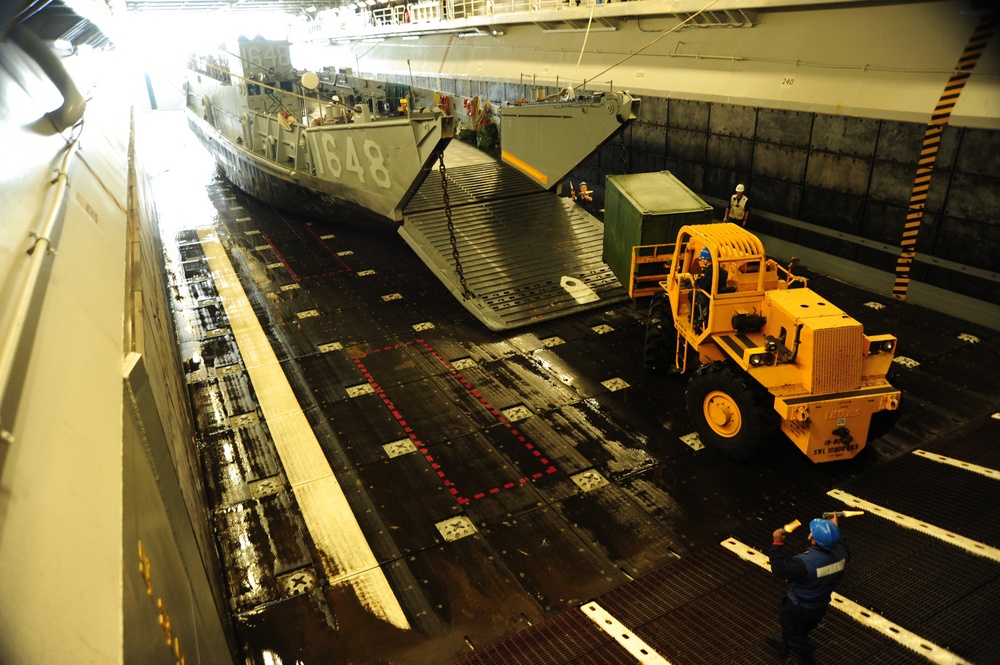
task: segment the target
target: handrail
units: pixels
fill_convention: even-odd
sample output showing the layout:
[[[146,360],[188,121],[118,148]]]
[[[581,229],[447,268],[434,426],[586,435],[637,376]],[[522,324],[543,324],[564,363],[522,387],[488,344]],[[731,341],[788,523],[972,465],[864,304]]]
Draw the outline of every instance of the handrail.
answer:
[[[50,234],[56,223],[68,185],[68,170],[70,162],[79,145],[78,137],[68,144],[58,176],[53,183],[56,188],[51,208],[39,230],[29,232],[35,243],[25,252],[31,257],[27,276],[15,301],[9,325],[0,344],[0,404],[4,403],[14,366],[17,352],[27,321],[28,315],[45,258],[54,251],[51,246]],[[0,420],[0,439],[13,443],[13,435]]]

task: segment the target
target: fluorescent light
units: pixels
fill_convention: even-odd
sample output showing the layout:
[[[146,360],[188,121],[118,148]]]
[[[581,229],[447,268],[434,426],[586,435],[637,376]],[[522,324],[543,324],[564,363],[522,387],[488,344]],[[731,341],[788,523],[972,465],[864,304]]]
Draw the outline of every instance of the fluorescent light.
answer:
[[[406,40],[410,41],[419,39],[419,36],[415,35],[405,35],[407,36],[402,36],[401,40]]]

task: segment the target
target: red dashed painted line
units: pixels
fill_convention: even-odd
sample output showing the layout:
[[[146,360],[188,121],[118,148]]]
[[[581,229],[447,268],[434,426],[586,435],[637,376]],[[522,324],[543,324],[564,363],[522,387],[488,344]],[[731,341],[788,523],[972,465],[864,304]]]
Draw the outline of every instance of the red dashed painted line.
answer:
[[[424,339],[417,340],[384,347],[370,351],[354,361],[362,375],[380,398],[420,452],[459,503],[463,505],[498,493],[503,490],[513,488],[557,471],[530,440],[512,425],[497,408],[492,405]],[[499,422],[503,423],[510,433],[538,458],[540,464],[545,467],[542,471],[531,474],[473,494],[470,498],[462,495],[417,436],[409,426],[403,415],[381,388],[362,361],[368,355],[413,345],[422,347],[446,367],[450,375],[458,381],[494,415]]]
[[[334,250],[321,238],[311,229],[307,228],[307,230],[342,267],[338,270],[334,270],[308,275],[298,275],[293,269],[273,240],[274,237],[289,234],[290,232],[284,232],[273,234],[264,234],[265,239],[293,278],[297,282],[305,280],[314,279],[347,272],[352,270]]]

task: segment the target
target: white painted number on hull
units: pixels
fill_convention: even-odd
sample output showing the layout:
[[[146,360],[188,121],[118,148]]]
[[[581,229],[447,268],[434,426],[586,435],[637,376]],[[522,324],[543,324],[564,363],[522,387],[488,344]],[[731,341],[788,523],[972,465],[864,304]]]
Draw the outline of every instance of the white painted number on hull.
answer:
[[[388,190],[392,185],[382,149],[376,142],[370,139],[364,139],[360,155],[351,136],[346,136],[342,142],[343,149],[340,148],[334,135],[328,133],[322,135],[317,144],[317,154],[316,164],[319,177],[346,178],[345,171],[353,174],[360,184],[366,184],[366,175],[378,186]]]

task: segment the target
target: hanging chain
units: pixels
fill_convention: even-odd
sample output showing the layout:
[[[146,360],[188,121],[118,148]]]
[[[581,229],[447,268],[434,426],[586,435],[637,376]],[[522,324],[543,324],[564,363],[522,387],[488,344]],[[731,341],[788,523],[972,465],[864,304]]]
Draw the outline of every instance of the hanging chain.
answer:
[[[448,185],[444,160],[444,151],[439,152],[439,169],[441,176],[442,195],[453,259],[455,263],[455,270],[463,290],[463,298],[468,299],[475,297],[469,288],[464,273],[459,254],[448,189]]]
[[[620,173],[623,174],[627,173],[626,152],[626,143],[625,134],[623,130],[620,134]]]

